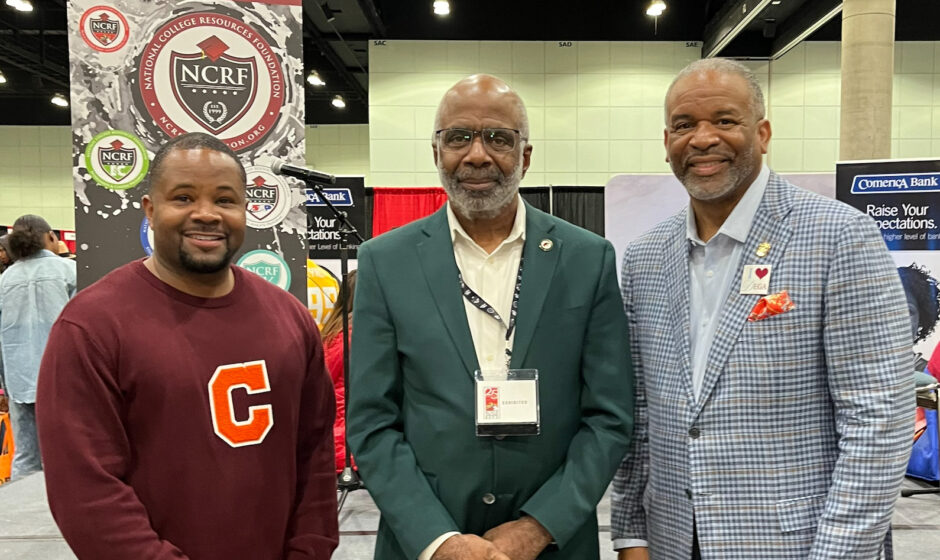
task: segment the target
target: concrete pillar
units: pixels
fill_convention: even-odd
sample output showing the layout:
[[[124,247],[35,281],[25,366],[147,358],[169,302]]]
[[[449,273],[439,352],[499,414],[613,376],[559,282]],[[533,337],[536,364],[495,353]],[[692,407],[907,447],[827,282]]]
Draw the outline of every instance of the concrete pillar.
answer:
[[[891,152],[892,89],[894,66],[895,0],[845,0],[843,4],[842,23],[840,160],[875,159],[890,158]]]

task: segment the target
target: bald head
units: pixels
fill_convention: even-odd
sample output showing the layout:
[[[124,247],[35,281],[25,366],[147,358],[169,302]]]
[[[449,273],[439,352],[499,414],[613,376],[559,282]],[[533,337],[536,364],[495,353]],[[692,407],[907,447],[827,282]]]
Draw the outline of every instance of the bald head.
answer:
[[[765,101],[760,84],[755,74],[746,66],[738,61],[722,58],[707,58],[694,61],[679,72],[670,85],[666,94],[667,118],[668,120],[668,107],[673,93],[678,83],[682,81],[701,80],[707,81],[735,76],[744,81],[749,93],[749,107],[753,117],[757,119],[763,119],[766,115]]]
[[[475,112],[485,111],[480,116],[485,118],[487,109],[494,114],[504,114],[508,112],[515,124],[513,126],[520,131],[520,135],[524,140],[529,138],[529,125],[525,105],[517,93],[507,84],[502,80],[494,76],[485,74],[477,74],[468,77],[458,82],[445,93],[438,107],[434,125],[434,132],[444,127],[443,123],[447,121],[449,116],[471,105],[477,106]],[[436,135],[432,134],[432,143],[436,143]]]

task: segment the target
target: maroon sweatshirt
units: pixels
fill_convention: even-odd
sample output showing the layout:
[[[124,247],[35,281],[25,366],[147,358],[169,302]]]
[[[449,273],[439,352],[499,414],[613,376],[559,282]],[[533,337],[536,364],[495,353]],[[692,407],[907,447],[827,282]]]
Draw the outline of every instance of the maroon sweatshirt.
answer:
[[[66,540],[80,559],[106,560],[157,559],[227,560],[328,559],[338,542],[332,434],[334,400],[317,329],[306,309],[291,295],[236,266],[234,291],[224,297],[207,299],[190,296],[162,283],[139,260],[118,269],[78,294],[63,311],[52,330],[40,370],[37,400],[37,418],[50,507]]]

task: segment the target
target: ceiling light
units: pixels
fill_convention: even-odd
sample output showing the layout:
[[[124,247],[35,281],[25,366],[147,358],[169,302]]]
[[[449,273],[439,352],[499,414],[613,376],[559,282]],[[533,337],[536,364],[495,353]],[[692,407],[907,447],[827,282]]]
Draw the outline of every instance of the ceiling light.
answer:
[[[317,71],[314,70],[310,72],[307,78],[308,83],[313,86],[323,86],[326,84],[319,75]]]
[[[772,0],[771,4],[773,5],[777,5],[781,4],[781,1],[783,0]]]
[[[442,16],[450,14],[450,6],[449,1],[445,0],[437,0],[433,2],[433,12],[438,15]]]
[[[7,83],[7,80],[4,74],[0,70],[0,84],[4,84]]]
[[[28,12],[33,11],[33,6],[30,0],[6,0],[6,5],[10,6],[19,11]]]
[[[650,4],[645,13],[650,16],[657,17],[661,15],[665,11],[667,6],[663,0],[653,0]]]
[[[60,93],[56,93],[51,99],[51,103],[57,106],[62,107],[68,107],[69,104],[66,98]]]
[[[341,95],[337,95],[332,99],[331,104],[335,107],[341,109],[346,107],[346,103]]]

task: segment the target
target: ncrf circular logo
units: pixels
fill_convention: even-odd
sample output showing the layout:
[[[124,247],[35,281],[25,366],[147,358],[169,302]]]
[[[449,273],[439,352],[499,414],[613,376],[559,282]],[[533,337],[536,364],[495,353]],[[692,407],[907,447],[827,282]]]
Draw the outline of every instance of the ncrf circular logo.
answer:
[[[249,226],[258,229],[266,229],[276,225],[285,219],[292,206],[291,189],[282,177],[274,175],[269,168],[257,166],[248,166],[246,170],[248,182],[246,186],[246,221]]]
[[[127,43],[129,35],[128,23],[123,14],[112,7],[101,5],[89,9],[84,12],[80,21],[80,32],[85,43],[94,50],[106,53],[117,51]]]
[[[271,283],[285,290],[289,288],[291,280],[291,276],[289,267],[286,261],[278,254],[268,250],[258,249],[246,253],[237,261],[237,265],[256,274]]]
[[[157,125],[172,138],[186,132],[203,131],[218,136],[235,150],[243,150],[258,142],[273,128],[285,100],[285,87],[280,61],[264,38],[244,22],[221,14],[193,13],[174,19],[160,29],[142,52],[139,65],[139,85],[143,103]]]
[[[144,145],[136,136],[120,130],[108,130],[95,136],[87,146],[85,152],[85,166],[88,172],[97,183],[103,187],[115,190],[122,190],[134,187],[143,179],[149,166],[149,159]]]
[[[153,255],[154,235],[148,219],[145,216],[142,220],[139,230],[139,238],[142,248],[147,256]]]

